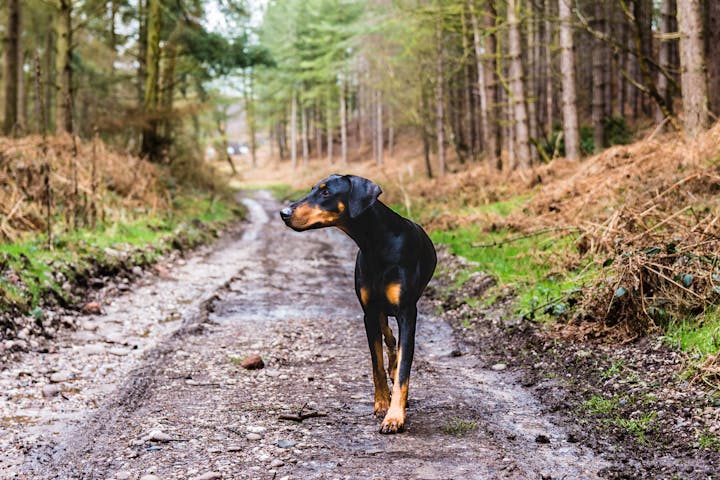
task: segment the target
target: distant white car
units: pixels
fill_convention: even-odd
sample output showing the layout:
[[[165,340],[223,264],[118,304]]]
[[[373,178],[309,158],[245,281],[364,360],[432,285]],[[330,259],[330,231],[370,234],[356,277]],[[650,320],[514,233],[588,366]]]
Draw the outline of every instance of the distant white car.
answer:
[[[227,153],[230,155],[244,155],[249,153],[249,149],[247,145],[235,143],[230,143],[227,148]]]

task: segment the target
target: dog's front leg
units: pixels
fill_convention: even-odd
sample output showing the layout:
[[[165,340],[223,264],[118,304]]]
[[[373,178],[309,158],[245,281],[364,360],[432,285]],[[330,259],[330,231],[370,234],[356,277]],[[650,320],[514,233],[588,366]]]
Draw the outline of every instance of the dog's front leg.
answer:
[[[416,305],[400,307],[397,317],[399,332],[399,346],[397,354],[398,367],[393,382],[393,389],[390,407],[382,423],[380,433],[397,433],[404,430],[411,367],[414,353],[414,342],[417,312]]]
[[[374,387],[375,391],[374,396],[374,411],[376,416],[381,417],[385,415],[388,410],[390,403],[390,395],[387,382],[387,378],[384,370],[382,345],[381,318],[384,314],[373,308],[369,308],[365,310],[364,322],[371,356]],[[385,316],[385,323],[388,321]]]

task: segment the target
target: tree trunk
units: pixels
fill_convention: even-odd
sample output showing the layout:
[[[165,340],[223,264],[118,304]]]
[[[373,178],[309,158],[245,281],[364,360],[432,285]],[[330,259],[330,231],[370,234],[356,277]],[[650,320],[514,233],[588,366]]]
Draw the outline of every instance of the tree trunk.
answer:
[[[517,167],[526,168],[530,166],[531,160],[529,144],[528,117],[524,81],[524,74],[521,55],[521,43],[520,30],[517,15],[517,11],[522,0],[508,0],[509,55],[510,67],[510,87],[509,98],[512,106],[517,153],[517,165],[510,164],[511,170]]]
[[[70,60],[72,56],[72,29],[71,25],[72,5],[72,0],[59,0],[56,21],[56,34],[57,42],[56,65],[57,93],[56,126],[58,131],[63,132],[72,132],[72,68]]]
[[[463,112],[464,116],[462,124],[463,128],[464,145],[471,159],[475,160],[475,154],[473,136],[473,116],[471,96],[472,86],[473,82],[471,78],[471,66],[470,62],[464,62],[463,77],[464,82],[462,86],[463,94]],[[467,59],[471,56],[469,47],[466,14],[464,9],[461,14],[462,28],[462,38],[463,54]]]
[[[21,50],[20,46],[21,24],[21,9],[20,0],[7,0],[7,28],[4,40],[4,63],[3,74],[5,82],[5,102],[3,131],[5,135],[10,135],[14,134],[17,128],[19,95],[18,94],[18,83],[20,68]]]
[[[720,116],[720,55],[718,55],[718,47],[720,44],[720,1],[716,0],[705,0],[705,56],[707,64],[707,76],[709,100],[709,108],[716,119]]]
[[[146,72],[147,56],[147,18],[148,0],[138,0],[137,5],[139,29],[138,48],[137,90],[138,104],[142,105],[144,103],[145,95],[145,87],[147,71]]]
[[[629,61],[629,54],[624,50],[619,52],[617,78],[618,100],[618,113],[620,117],[625,117],[627,99],[629,90],[628,83],[625,77],[625,73],[628,73]],[[623,47],[628,46],[628,24],[624,14],[619,17],[618,27],[620,30],[620,42]]]
[[[303,165],[305,168],[308,164],[309,158],[309,137],[307,112],[307,108],[301,103],[301,127],[302,145]]]
[[[253,94],[254,90],[253,74],[250,68],[246,73],[246,83],[244,93],[246,120],[248,126],[248,130],[250,145],[251,161],[251,165],[254,169],[257,165],[257,153],[256,130],[255,107]]]
[[[658,62],[660,68],[657,79],[657,89],[659,94],[670,108],[672,107],[672,99],[667,76],[672,70],[671,59],[670,54],[672,46],[672,40],[665,38],[661,38],[659,45]],[[674,0],[662,0],[659,22],[660,33],[666,35],[674,32],[672,19],[676,17],[676,4]],[[665,120],[665,114],[660,106],[656,104],[655,111],[655,120],[658,125]]]
[[[17,112],[17,118],[16,135],[22,135],[27,132],[27,108],[28,90],[26,87],[24,66],[25,62],[24,56],[21,51],[20,58],[19,67],[17,71],[18,75],[17,84],[17,97],[18,101]]]
[[[382,94],[378,89],[376,92],[376,113],[377,145],[377,164],[382,166],[383,162],[383,152],[384,148],[383,129],[383,119],[382,98]]]
[[[394,119],[392,107],[388,107],[388,154],[391,159],[394,155],[394,143],[395,139],[394,136],[395,132],[394,125]]]
[[[445,121],[444,112],[444,102],[443,85],[444,81],[443,62],[443,44],[442,23],[439,18],[436,28],[436,114],[436,127],[437,143],[438,165],[438,173],[441,178],[445,173],[445,136],[444,125]]]
[[[489,124],[490,120],[490,108],[488,96],[488,89],[486,79],[486,69],[484,65],[487,61],[483,61],[484,57],[489,53],[483,51],[483,47],[477,18],[474,7],[474,0],[468,1],[471,24],[473,31],[474,48],[477,66],[478,78],[479,109],[480,119],[480,127],[482,134],[482,146],[488,158],[493,164],[495,152],[494,144],[495,140],[492,136],[491,128]]]
[[[530,15],[526,22],[527,32],[526,31],[527,43],[526,54],[527,62],[526,75],[527,79],[526,101],[528,120],[528,146],[530,150],[530,164],[537,162],[537,152],[532,146],[531,140],[538,138],[538,129],[537,94],[536,90],[538,80],[537,76],[538,50],[537,26],[535,23],[535,16],[531,4],[527,6],[530,10]]]
[[[328,94],[326,102],[326,117],[325,122],[327,141],[327,159],[329,164],[332,165],[333,163],[333,128],[332,121],[333,115],[330,95]]]
[[[315,154],[319,160],[322,156],[322,133],[320,128],[321,122],[321,116],[318,102],[313,105],[313,129],[315,136],[316,151]]]
[[[593,36],[592,42],[592,112],[594,151],[598,152],[605,147],[605,131],[604,124],[605,108],[604,104],[605,96],[605,87],[604,82],[606,69],[610,66],[605,64],[605,48],[604,41],[599,38]],[[604,23],[602,5],[597,2],[593,3],[593,27],[596,31],[604,33]]]
[[[681,82],[685,129],[688,135],[694,136],[706,128],[709,121],[707,85],[704,67],[704,51],[702,37],[702,23],[700,5],[700,0],[678,0],[678,20],[680,41]]]
[[[148,0],[147,15],[146,67],[147,73],[145,85],[144,111],[149,118],[143,130],[142,153],[152,159],[157,160],[160,156],[160,142],[158,136],[158,111],[159,69],[161,53],[160,46],[160,32],[162,21],[162,11],[161,0]]]
[[[502,102],[500,97],[502,90],[499,86],[500,57],[496,30],[497,26],[497,12],[493,2],[487,1],[484,13],[484,25],[488,33],[485,38],[485,46],[486,60],[483,65],[487,96],[489,117],[487,126],[488,130],[487,138],[489,141],[486,146],[489,160],[494,163],[497,170],[502,170],[502,160],[501,156],[502,144],[502,130],[499,123],[501,115],[500,106]]]
[[[578,121],[575,86],[575,64],[573,40],[573,34],[570,4],[570,0],[558,0],[560,25],[560,61],[562,84],[562,102],[563,130],[565,149],[565,157],[574,160],[580,158]]]
[[[42,126],[45,132],[52,132],[53,112],[53,97],[55,86],[51,80],[53,71],[54,61],[53,55],[54,51],[53,32],[51,30],[46,33],[45,42],[45,49],[43,61],[44,67],[44,114],[45,124]]]
[[[345,82],[343,78],[340,85],[340,112],[341,134],[341,161],[343,166],[347,165],[347,118],[346,95],[346,91]]]
[[[291,143],[290,147],[291,153],[291,163],[294,170],[297,166],[297,93],[294,87],[292,91],[291,112]]]
[[[552,48],[553,44],[555,24],[551,20],[553,13],[552,0],[545,0],[545,6],[544,13],[545,17],[544,46],[544,55],[545,59],[544,66],[544,78],[546,91],[545,94],[545,129],[549,139],[552,135],[554,124],[554,117],[555,113],[554,104],[554,87],[553,64]]]
[[[174,44],[168,42],[164,50],[165,62],[165,67],[163,73],[163,90],[162,109],[164,113],[163,126],[163,133],[166,138],[172,138],[173,126],[175,119],[172,111],[174,98],[175,86],[175,71],[178,49]]]
[[[431,135],[429,130],[430,122],[430,111],[429,100],[428,98],[430,94],[428,91],[430,87],[426,87],[424,83],[421,87],[421,105],[420,128],[423,144],[423,148],[426,171],[428,178],[433,178],[432,167],[430,156],[431,144]]]

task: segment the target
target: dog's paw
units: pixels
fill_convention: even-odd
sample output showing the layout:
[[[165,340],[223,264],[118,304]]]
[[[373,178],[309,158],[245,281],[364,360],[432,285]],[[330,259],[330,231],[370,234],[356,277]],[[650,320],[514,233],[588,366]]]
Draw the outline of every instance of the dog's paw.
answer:
[[[381,428],[379,433],[388,434],[392,434],[399,433],[404,431],[405,421],[405,413],[403,410],[395,408],[391,408],[383,420]]]
[[[376,399],[374,405],[374,413],[376,417],[381,418],[385,416],[389,409],[390,402],[389,399]]]

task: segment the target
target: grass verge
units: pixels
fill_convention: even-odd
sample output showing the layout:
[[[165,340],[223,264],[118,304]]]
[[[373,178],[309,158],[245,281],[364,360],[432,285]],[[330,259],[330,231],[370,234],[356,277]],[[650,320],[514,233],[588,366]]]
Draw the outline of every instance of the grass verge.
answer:
[[[0,244],[0,313],[16,315],[40,315],[40,308],[50,305],[71,306],[74,300],[72,292],[75,287],[85,287],[90,276],[113,274],[136,265],[149,265],[171,250],[183,250],[194,247],[214,237],[220,228],[243,215],[241,208],[229,197],[212,197],[204,193],[190,192],[176,198],[165,214],[143,215],[122,221],[98,225],[95,229],[82,229],[54,234],[51,247],[43,234],[30,235],[15,243]],[[2,333],[11,337],[12,324],[6,320]]]

